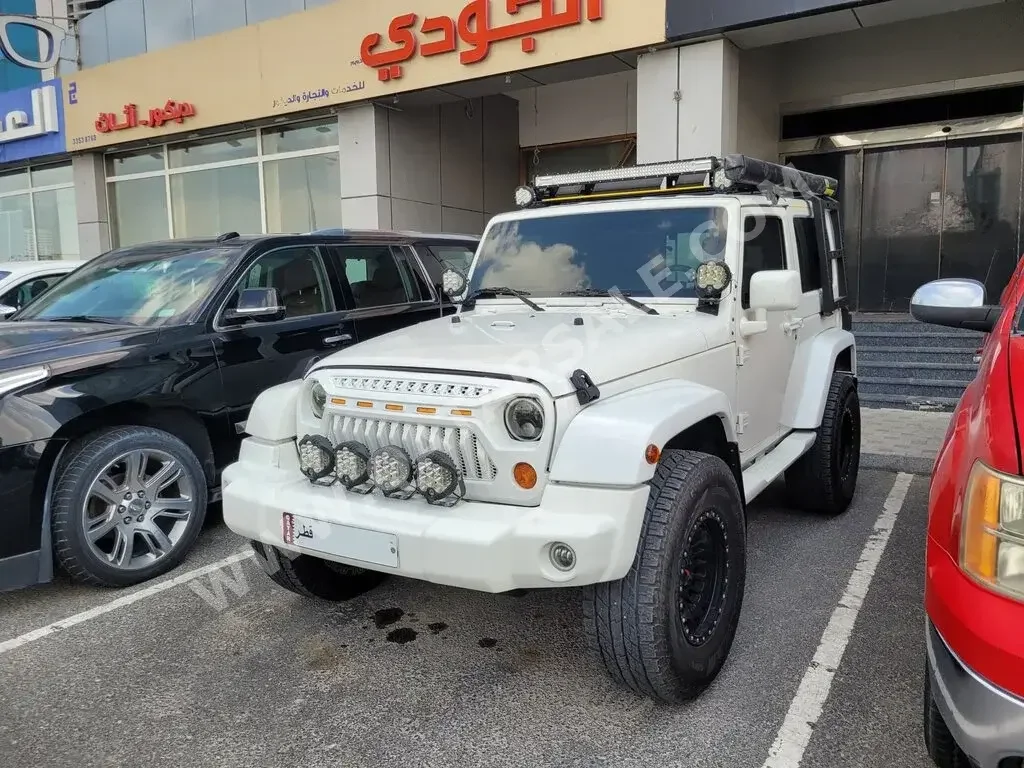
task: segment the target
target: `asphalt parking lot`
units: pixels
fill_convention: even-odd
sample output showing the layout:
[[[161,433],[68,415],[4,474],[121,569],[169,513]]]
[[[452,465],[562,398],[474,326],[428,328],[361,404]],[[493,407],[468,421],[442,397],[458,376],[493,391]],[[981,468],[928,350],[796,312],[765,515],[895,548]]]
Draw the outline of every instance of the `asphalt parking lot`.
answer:
[[[782,508],[773,489],[751,511],[748,587],[737,642],[720,678],[700,699],[682,707],[660,707],[614,687],[584,650],[578,594],[573,590],[494,596],[398,580],[340,606],[309,602],[273,586],[221,522],[212,519],[198,549],[176,573],[130,591],[114,592],[58,583],[0,596],[0,748],[4,765],[89,766],[327,766],[726,766],[742,768],[928,767],[920,732],[923,661],[922,563],[927,477],[863,470],[854,506],[840,518],[825,521]],[[234,554],[236,562],[215,571],[211,569]]]

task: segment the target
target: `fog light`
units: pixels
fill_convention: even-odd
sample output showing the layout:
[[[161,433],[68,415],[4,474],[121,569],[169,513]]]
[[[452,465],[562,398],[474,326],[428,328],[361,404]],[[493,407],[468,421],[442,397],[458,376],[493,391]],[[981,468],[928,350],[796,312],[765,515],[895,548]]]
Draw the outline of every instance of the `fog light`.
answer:
[[[453,460],[441,451],[432,451],[417,459],[414,470],[415,484],[418,491],[431,503],[449,496],[457,490],[460,479],[459,472]]]
[[[332,474],[335,460],[333,444],[326,438],[319,435],[307,435],[299,441],[298,449],[300,470],[309,480],[314,482],[321,481]]]
[[[549,552],[550,559],[555,568],[564,572],[572,570],[576,564],[576,554],[572,548],[567,544],[560,542],[555,542],[550,545]]]
[[[386,495],[392,495],[402,490],[408,486],[411,480],[413,471],[411,460],[404,450],[396,446],[384,446],[371,454],[369,465],[369,478]]]
[[[349,490],[369,482],[370,455],[367,448],[358,442],[350,441],[339,445],[335,453],[335,474],[343,485]]]

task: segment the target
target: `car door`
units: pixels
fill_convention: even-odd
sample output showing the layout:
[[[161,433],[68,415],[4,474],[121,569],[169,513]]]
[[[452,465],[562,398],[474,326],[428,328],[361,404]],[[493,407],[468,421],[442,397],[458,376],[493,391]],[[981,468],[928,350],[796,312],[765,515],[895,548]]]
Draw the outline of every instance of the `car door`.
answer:
[[[738,345],[737,392],[737,433],[741,453],[758,452],[767,448],[781,433],[781,415],[790,372],[795,355],[798,330],[790,330],[798,321],[789,312],[765,312],[766,327],[764,331],[744,337],[737,332]],[[750,321],[758,319],[750,308],[750,279],[761,270],[787,269],[785,225],[782,216],[750,210],[744,213],[744,239],[742,255],[741,315]]]
[[[356,342],[356,330],[334,272],[324,257],[324,248],[313,245],[288,245],[264,252],[249,263],[224,304],[214,317],[214,335],[223,384],[226,410],[237,431],[242,431],[252,404],[260,392],[272,386],[302,377],[311,363]],[[224,313],[235,305],[241,290],[246,288],[275,288],[284,309],[283,319],[259,322],[251,320],[240,326],[233,327],[224,322]]]
[[[441,316],[441,307],[433,287],[429,284],[413,253],[404,246],[384,243],[354,243],[336,246],[332,251],[344,289],[351,297],[357,337],[361,341]]]

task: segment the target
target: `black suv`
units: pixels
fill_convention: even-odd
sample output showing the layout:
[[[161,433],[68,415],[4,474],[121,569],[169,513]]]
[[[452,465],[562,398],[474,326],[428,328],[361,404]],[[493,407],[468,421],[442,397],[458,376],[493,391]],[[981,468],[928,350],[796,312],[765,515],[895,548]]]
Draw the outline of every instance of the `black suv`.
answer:
[[[315,360],[360,341],[456,310],[441,286],[464,288],[464,275],[446,268],[472,257],[478,240],[471,236],[338,230],[300,235],[242,236],[232,232],[215,239],[169,241],[113,250],[85,264],[0,326],[0,591],[51,580],[55,558],[74,579],[100,586],[127,586],[166,572],[182,560],[200,533],[209,500],[217,500],[220,469],[235,460],[249,409],[260,391],[302,375]]]

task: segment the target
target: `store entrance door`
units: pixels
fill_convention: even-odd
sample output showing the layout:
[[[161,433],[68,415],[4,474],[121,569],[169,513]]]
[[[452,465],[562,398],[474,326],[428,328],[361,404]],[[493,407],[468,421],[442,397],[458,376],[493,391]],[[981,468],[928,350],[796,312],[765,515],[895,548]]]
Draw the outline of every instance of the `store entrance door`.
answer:
[[[798,156],[787,159],[799,168],[831,175],[840,181],[839,194],[843,207],[852,308],[868,312],[908,312],[910,297],[920,284],[939,277],[966,277],[984,282],[992,299],[997,299],[1013,271],[1020,253],[1022,159],[1022,142],[1020,133],[910,145]]]

